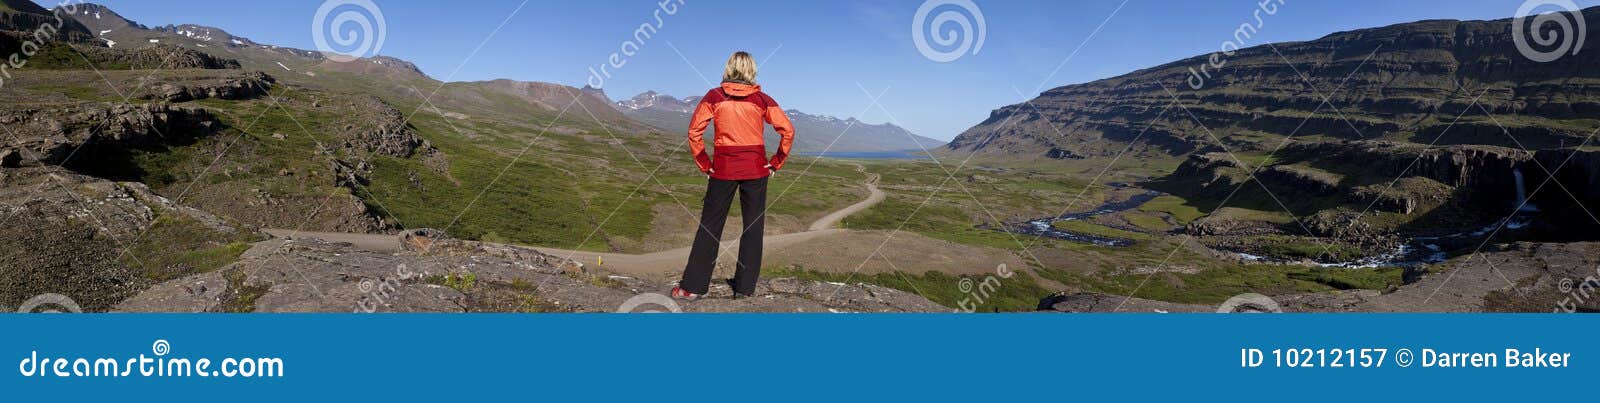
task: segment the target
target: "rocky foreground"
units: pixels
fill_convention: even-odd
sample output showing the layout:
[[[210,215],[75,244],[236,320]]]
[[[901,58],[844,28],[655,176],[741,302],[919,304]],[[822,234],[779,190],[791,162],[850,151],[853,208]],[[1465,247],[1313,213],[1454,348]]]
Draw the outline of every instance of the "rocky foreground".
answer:
[[[1234,304],[1210,305],[1185,304],[1092,293],[1064,293],[1044,299],[1039,308],[1046,311],[1065,312],[1339,312],[1600,312],[1600,243],[1520,243],[1488,246],[1481,254],[1465,255],[1440,265],[1406,285],[1389,290],[1354,290],[1239,299]]]
[[[713,312],[944,312],[950,309],[913,294],[872,285],[851,285],[782,278],[763,280],[755,298],[732,299],[729,287],[717,283],[706,298],[689,302],[673,301],[663,296],[672,285],[627,277],[586,272],[581,264],[523,248],[411,236],[406,238],[407,252],[385,253],[357,250],[352,245],[311,240],[269,240],[254,244],[236,263],[212,272],[198,274],[158,284],[114,307],[114,311],[137,312],[643,312],[652,311]]]

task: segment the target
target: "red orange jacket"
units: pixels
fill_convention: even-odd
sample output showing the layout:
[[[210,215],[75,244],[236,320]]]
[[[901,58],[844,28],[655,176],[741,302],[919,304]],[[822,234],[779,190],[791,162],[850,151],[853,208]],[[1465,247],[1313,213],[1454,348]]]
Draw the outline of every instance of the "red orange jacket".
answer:
[[[707,92],[695,109],[688,130],[690,150],[699,169],[713,178],[724,180],[746,180],[764,178],[772,173],[765,167],[769,164],[774,172],[782,167],[790,152],[795,134],[793,125],[776,101],[761,91],[761,86],[734,82],[724,82],[718,87]],[[766,124],[771,124],[782,138],[776,153],[767,159],[763,133]],[[702,135],[714,119],[715,123],[714,144],[714,157],[708,156]]]

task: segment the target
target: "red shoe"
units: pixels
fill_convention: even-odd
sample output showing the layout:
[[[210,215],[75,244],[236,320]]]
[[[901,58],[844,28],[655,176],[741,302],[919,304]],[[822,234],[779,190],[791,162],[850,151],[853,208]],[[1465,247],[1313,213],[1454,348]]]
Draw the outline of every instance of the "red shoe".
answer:
[[[695,300],[701,295],[688,292],[682,289],[681,287],[675,286],[672,290],[670,294],[670,298],[689,301]]]

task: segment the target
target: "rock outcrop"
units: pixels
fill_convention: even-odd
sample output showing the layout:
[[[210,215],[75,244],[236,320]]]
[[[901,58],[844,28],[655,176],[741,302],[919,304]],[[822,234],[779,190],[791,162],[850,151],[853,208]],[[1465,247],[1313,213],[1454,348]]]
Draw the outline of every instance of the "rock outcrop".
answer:
[[[632,278],[574,271],[574,263],[526,249],[456,241],[431,253],[380,253],[357,250],[347,245],[313,240],[274,240],[258,243],[236,263],[215,272],[199,274],[158,285],[116,306],[117,311],[151,312],[616,312],[620,309],[632,312],[680,310],[686,312],[945,312],[949,309],[912,294],[876,286],[835,284],[783,278],[764,280],[753,298],[733,299],[728,286],[718,285],[703,299],[688,302],[672,301],[663,295],[672,286]]]
[[[1360,219],[1358,212],[1391,212],[1410,222],[1447,206],[1451,216],[1433,215],[1430,227],[1476,225],[1508,214],[1520,204],[1519,193],[1546,212],[1546,219],[1584,218],[1570,225],[1582,226],[1595,221],[1585,212],[1600,209],[1600,191],[1594,190],[1600,182],[1600,153],[1567,149],[1527,151],[1515,148],[1480,145],[1427,146],[1383,141],[1349,141],[1341,142],[1292,142],[1275,155],[1272,165],[1262,167],[1254,174],[1274,195],[1267,195],[1260,185],[1246,184],[1251,171],[1221,152],[1192,155],[1157,186],[1174,193],[1201,200],[1219,200],[1238,191],[1229,204],[1237,206],[1241,200],[1279,198],[1310,220],[1319,236],[1348,236],[1349,219]],[[1191,228],[1196,235],[1217,235],[1202,222]],[[1280,207],[1273,203],[1255,207],[1265,211],[1281,211]],[[1554,182],[1546,171],[1558,169]],[[1396,225],[1378,226],[1398,231]]]
[[[155,70],[220,69],[240,69],[242,65],[236,60],[218,57],[191,49],[169,44],[157,44],[152,46],[132,49],[112,49],[98,46],[82,45],[73,45],[76,53],[80,53],[96,66],[116,67],[122,69]]]
[[[184,80],[171,80],[151,86],[149,92],[140,94],[141,98],[167,102],[181,102],[204,99],[215,99],[234,100],[254,98],[267,95],[275,81],[272,77],[262,73],[253,71],[207,77],[196,77]]]
[[[358,123],[346,124],[338,134],[342,140],[335,149],[319,146],[318,153],[328,157],[329,169],[335,174],[335,184],[359,193],[367,183],[372,171],[371,158],[375,156],[398,158],[417,158],[427,167],[436,173],[449,177],[449,167],[447,157],[426,139],[421,138],[400,111],[374,97],[353,97],[353,105],[346,105],[358,115],[349,121]]]
[[[79,103],[68,105],[0,105],[0,124],[9,126],[13,136],[0,145],[0,153],[36,156],[32,158],[17,158],[9,160],[10,166],[40,164],[59,164],[80,147],[138,148],[164,142],[175,142],[207,135],[220,128],[217,119],[202,108],[157,103],[142,105],[120,104]]]
[[[354,109],[363,112],[363,115],[349,121],[362,123],[348,123],[341,134],[344,140],[341,147],[351,154],[362,155],[379,155],[400,158],[408,158],[417,153],[436,152],[428,142],[420,138],[408,124],[404,115],[398,110],[375,98],[367,97],[358,97],[359,104]]]

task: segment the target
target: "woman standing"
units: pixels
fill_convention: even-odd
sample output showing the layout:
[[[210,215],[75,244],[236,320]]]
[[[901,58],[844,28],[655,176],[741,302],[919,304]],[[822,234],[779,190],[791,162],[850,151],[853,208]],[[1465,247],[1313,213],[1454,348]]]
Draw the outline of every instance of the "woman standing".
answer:
[[[707,92],[694,111],[688,130],[689,147],[698,168],[709,177],[699,226],[681,282],[671,292],[672,298],[695,299],[707,292],[718,255],[724,225],[735,193],[739,194],[744,230],[740,238],[737,268],[732,283],[735,297],[747,297],[754,294],[761,266],[767,179],[782,167],[790,151],[794,137],[794,127],[779,105],[756,84],[757,65],[748,53],[739,50],[727,60],[721,85]],[[781,141],[775,154],[768,160],[763,135],[766,123],[781,135]],[[714,156],[708,155],[702,134],[714,120]]]

